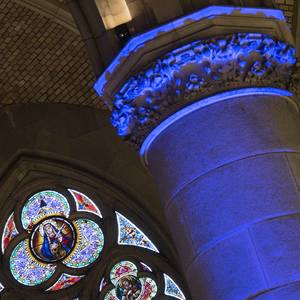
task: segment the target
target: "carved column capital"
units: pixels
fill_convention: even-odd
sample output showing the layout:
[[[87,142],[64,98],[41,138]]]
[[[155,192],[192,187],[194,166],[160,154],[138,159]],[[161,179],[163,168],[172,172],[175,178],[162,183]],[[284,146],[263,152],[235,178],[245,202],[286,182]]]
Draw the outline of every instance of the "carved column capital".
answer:
[[[295,85],[292,81],[292,76],[296,64],[295,51],[285,23],[277,10],[247,9],[220,7],[212,7],[199,12],[197,16],[189,17],[176,23],[177,29],[174,24],[165,26],[160,30],[143,35],[124,48],[122,57],[115,60],[95,86],[99,94],[112,110],[111,120],[119,135],[140,147],[147,136],[160,122],[183,107],[214,94],[230,90],[252,87],[269,87],[287,90],[293,90]]]
[[[178,109],[215,93],[245,87],[272,87],[284,89],[289,89],[292,75],[296,61],[295,56],[295,48],[283,42],[278,41],[267,35],[255,33],[236,33],[228,35],[210,39],[196,41],[185,45],[170,52],[153,62],[141,72],[129,78],[123,85],[120,90],[115,96],[112,112],[112,123],[117,129],[119,135],[127,138],[132,142],[138,145],[142,143],[146,136],[159,122]]]

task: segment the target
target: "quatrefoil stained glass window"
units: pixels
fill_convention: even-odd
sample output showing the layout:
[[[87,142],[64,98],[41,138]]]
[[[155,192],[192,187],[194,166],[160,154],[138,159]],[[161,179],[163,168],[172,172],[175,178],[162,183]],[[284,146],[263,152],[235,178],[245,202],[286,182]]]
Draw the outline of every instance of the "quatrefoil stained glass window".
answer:
[[[102,230],[98,224],[90,218],[76,217],[76,210],[72,213],[70,207],[70,203],[64,195],[55,191],[47,190],[36,193],[26,201],[22,209],[21,216],[21,221],[23,228],[27,233],[21,241],[15,246],[10,257],[10,269],[13,276],[19,283],[28,286],[36,286],[51,278],[60,262],[71,270],[73,268],[83,268],[89,266],[97,260],[104,246],[104,236]],[[2,239],[2,249],[4,252],[10,242],[19,233],[13,220],[12,214],[7,221]],[[65,287],[61,282],[67,282],[72,285],[77,282],[79,278],[64,273],[58,280],[58,286]],[[77,198],[72,193],[77,208],[79,207]],[[88,207],[84,210],[89,213]],[[81,198],[80,202],[86,201]],[[58,289],[56,287],[49,290]],[[90,200],[86,198],[87,203]]]
[[[102,278],[100,286],[97,290],[98,296],[94,299],[117,300],[129,299],[146,300],[157,299],[163,294],[175,299],[185,300],[185,296],[173,279],[158,269],[154,271],[144,262],[133,259],[116,261],[110,254],[104,255],[105,246],[110,249],[107,253],[115,252],[125,256],[134,248],[143,255],[146,253],[155,255],[158,260],[160,253],[159,249],[142,229],[120,212],[112,209],[107,216],[102,214],[94,199],[74,189],[65,188],[59,191],[51,190],[42,190],[28,197],[15,209],[7,217],[2,233],[1,246],[2,254],[8,262],[8,267],[13,279],[26,289],[41,287],[43,292],[52,294],[77,286],[88,276],[90,271],[99,267],[108,275],[100,272],[91,276],[97,276],[96,282]],[[5,285],[1,284],[0,292],[5,291]],[[110,262],[111,258],[117,262],[113,266]],[[105,221],[110,224],[105,231]],[[112,218],[115,225],[111,227]],[[103,270],[102,265],[108,265]]]

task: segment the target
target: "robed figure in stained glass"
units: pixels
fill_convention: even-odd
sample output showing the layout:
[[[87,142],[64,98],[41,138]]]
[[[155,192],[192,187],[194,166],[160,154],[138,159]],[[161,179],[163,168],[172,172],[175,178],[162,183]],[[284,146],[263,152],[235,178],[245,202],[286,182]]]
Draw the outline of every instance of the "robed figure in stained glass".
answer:
[[[43,241],[40,253],[42,257],[49,261],[53,261],[58,260],[65,257],[70,251],[72,246],[73,241],[68,235],[63,233],[64,225],[63,223],[59,229],[54,222],[49,222],[44,224],[40,228],[40,233],[43,238]]]
[[[140,282],[136,277],[128,275],[121,278],[118,283],[117,287],[116,292],[118,299],[123,300],[133,300],[138,299],[141,293],[142,286]]]

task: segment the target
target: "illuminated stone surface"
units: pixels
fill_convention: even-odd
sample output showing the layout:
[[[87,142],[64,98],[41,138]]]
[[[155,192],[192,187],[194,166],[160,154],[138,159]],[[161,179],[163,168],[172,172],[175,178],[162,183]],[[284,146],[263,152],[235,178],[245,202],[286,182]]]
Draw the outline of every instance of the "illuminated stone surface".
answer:
[[[294,81],[295,51],[287,25],[275,16],[276,11],[268,10],[273,16],[266,17],[267,11],[256,9],[252,11],[211,7],[198,13],[198,19],[191,25],[188,20],[183,24],[178,20],[147,33],[132,42],[109,67],[105,77],[100,78],[95,87],[112,109],[112,123],[117,129],[119,134],[140,148],[142,157],[153,176],[161,193],[166,215],[193,298],[211,300],[255,299],[260,294],[276,294],[275,290],[285,285],[285,295],[289,299],[288,286],[294,286],[290,293],[291,299],[300,298],[300,289],[292,284],[298,280],[299,242],[295,235],[300,223],[296,216],[300,211],[299,177],[300,125],[298,104],[293,94],[298,83]],[[278,24],[287,35],[273,30]]]

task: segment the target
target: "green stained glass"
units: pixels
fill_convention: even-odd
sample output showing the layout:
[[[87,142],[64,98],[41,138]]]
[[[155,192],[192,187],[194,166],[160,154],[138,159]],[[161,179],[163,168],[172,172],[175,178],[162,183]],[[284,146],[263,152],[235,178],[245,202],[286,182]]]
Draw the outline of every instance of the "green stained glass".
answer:
[[[72,253],[62,262],[67,266],[73,268],[80,268],[85,267],[89,265],[95,261],[99,256],[103,248],[104,244],[104,236],[102,231],[98,225],[95,222],[88,219],[79,219],[73,222],[77,233],[77,242],[75,247]]]
[[[55,265],[45,264],[38,261],[31,255],[29,247],[27,240],[23,240],[15,247],[11,255],[10,260],[10,269],[13,276],[16,280],[22,284],[29,286],[34,286],[42,283],[47,280],[52,276],[55,271],[56,267]]]
[[[50,216],[62,216],[68,218],[70,211],[70,207],[68,202],[66,198],[61,194],[55,191],[46,190],[48,191],[42,191],[36,194],[29,198],[29,199],[25,204],[22,210],[21,218],[22,224],[25,229],[32,229],[34,226],[36,224],[43,219]]]

